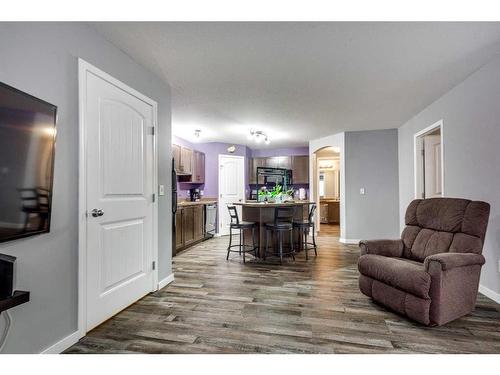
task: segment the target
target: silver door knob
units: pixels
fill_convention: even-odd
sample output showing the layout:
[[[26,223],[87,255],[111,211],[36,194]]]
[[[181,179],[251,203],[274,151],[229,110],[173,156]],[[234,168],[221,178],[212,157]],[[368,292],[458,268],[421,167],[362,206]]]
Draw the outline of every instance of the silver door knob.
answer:
[[[99,217],[104,215],[104,211],[101,209],[93,209],[91,212],[92,216],[95,217]]]

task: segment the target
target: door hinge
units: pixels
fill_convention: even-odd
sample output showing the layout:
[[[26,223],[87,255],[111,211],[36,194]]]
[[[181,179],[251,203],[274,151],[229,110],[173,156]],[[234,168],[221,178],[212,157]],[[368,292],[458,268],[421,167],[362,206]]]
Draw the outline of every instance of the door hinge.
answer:
[[[149,128],[149,134],[154,136],[155,134],[155,127],[153,126]]]
[[[156,261],[153,261],[152,264],[152,270],[156,270]]]
[[[154,203],[156,200],[156,195],[154,192],[152,195],[152,202]]]

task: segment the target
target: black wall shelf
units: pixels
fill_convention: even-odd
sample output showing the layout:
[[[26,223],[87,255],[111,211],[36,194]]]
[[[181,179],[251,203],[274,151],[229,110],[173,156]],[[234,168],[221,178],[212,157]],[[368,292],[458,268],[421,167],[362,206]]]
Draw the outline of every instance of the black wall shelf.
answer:
[[[29,301],[30,297],[30,292],[26,291],[14,291],[13,295],[11,297],[1,300],[0,301],[0,313],[7,310],[17,306],[25,303]]]

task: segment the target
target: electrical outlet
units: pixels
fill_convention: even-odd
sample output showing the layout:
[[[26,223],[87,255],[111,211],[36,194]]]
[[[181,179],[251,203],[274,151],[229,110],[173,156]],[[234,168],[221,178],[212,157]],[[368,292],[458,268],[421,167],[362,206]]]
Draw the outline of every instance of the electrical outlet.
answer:
[[[159,194],[160,196],[164,196],[165,194],[165,189],[164,185],[159,185]]]
[[[360,188],[360,195],[365,195],[365,188]]]

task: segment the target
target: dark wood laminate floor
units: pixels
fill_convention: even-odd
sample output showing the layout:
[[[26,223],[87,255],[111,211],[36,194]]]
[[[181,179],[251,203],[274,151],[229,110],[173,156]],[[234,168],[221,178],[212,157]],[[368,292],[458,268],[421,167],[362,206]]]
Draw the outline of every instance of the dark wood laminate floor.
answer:
[[[476,311],[472,314],[442,327],[429,328],[421,326],[376,305],[358,291],[357,270],[358,247],[342,245],[338,241],[338,227],[322,226],[322,235],[318,238],[319,256],[306,262],[303,255],[297,256],[295,262],[289,260],[282,267],[276,262],[249,261],[244,265],[237,254],[232,254],[229,261],[225,261],[227,238],[216,238],[200,244],[174,258],[175,281],[169,286],[142,299],[92,331],[78,343],[69,349],[68,353],[482,353],[500,353],[500,306],[484,296],[478,298]]]

